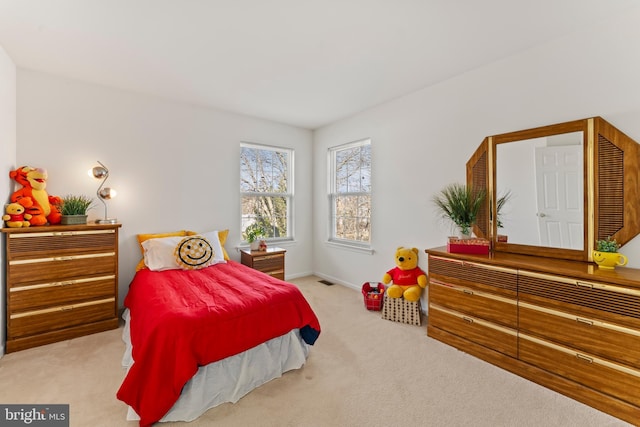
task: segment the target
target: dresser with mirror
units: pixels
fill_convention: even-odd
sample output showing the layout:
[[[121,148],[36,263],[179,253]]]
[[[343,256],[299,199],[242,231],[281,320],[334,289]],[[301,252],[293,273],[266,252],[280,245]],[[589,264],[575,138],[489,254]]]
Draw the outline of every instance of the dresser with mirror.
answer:
[[[596,240],[612,237],[623,246],[640,232],[640,148],[634,140],[600,117],[584,119],[486,137],[467,163],[467,186],[487,194],[473,234],[490,240],[492,249],[488,255],[449,253],[446,247],[426,249],[429,258],[428,335],[484,360],[633,424],[640,423],[640,269],[621,267],[610,270],[601,269],[591,261]],[[507,193],[509,202],[498,212],[498,200]]]

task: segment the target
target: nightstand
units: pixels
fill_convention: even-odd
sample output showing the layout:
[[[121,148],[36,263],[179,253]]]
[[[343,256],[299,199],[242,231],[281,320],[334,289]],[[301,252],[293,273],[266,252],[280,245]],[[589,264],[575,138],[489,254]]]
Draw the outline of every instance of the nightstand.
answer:
[[[253,251],[246,249],[241,249],[241,263],[247,266],[270,275],[279,279],[284,280],[285,272],[285,256],[286,250],[277,247],[273,247],[263,251]]]

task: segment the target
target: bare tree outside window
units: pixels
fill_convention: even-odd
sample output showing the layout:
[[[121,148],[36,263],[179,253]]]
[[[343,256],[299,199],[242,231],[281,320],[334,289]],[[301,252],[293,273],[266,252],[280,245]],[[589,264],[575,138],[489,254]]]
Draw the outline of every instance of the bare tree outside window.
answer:
[[[332,231],[331,240],[359,244],[370,244],[371,234],[371,141],[368,139],[330,149],[330,156],[332,179],[330,194],[332,215]]]
[[[252,228],[262,227],[266,232],[266,239],[290,238],[290,209],[292,197],[292,185],[291,181],[293,157],[293,151],[288,149],[248,144],[241,144],[240,166],[241,216],[241,225],[243,233]]]

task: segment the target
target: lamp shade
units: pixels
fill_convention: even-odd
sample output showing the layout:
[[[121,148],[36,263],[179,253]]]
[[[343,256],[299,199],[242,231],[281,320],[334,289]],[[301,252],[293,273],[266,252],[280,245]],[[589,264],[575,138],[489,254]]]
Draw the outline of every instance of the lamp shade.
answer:
[[[117,193],[115,189],[108,187],[104,187],[106,188],[103,188],[99,191],[98,196],[102,199],[108,200],[113,198],[116,197]]]
[[[92,168],[92,176],[98,179],[102,179],[108,177],[108,171],[105,167],[101,166],[97,166]]]

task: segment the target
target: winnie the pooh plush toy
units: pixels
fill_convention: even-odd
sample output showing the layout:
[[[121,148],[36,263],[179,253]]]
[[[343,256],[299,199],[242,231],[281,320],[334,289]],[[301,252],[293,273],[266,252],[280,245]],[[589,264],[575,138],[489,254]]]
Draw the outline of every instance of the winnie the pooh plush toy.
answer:
[[[31,219],[31,214],[25,214],[25,207],[17,203],[11,203],[5,206],[5,213],[2,218],[5,222],[6,226],[12,228],[29,227],[30,225],[29,219]]]
[[[382,281],[386,284],[393,283],[387,290],[387,297],[396,298],[404,297],[405,300],[413,302],[418,301],[421,295],[422,291],[427,285],[427,277],[423,270],[418,267],[418,254],[419,252],[417,248],[412,248],[398,247],[395,255],[396,267],[388,271],[383,277]]]
[[[13,203],[18,203],[25,207],[25,213],[31,215],[29,221],[32,226],[39,226],[49,224],[53,225],[61,223],[61,214],[57,206],[61,203],[60,197],[48,195],[46,191],[47,173],[45,169],[23,166],[9,173],[9,177],[24,187],[12,193],[10,200]]]

